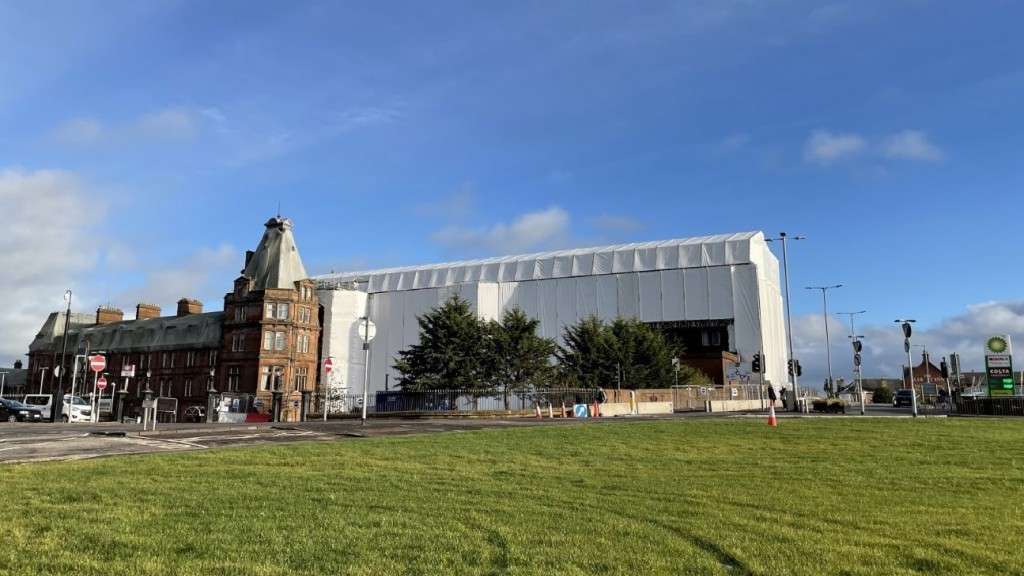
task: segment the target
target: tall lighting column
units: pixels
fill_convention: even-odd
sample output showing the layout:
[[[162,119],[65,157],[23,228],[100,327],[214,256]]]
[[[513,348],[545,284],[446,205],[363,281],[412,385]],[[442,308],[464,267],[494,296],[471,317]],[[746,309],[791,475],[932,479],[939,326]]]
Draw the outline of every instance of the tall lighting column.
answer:
[[[793,334],[791,320],[790,291],[789,271],[788,266],[788,240],[803,240],[807,238],[803,236],[788,236],[786,232],[780,232],[778,238],[765,238],[766,242],[771,242],[780,241],[782,245],[784,277],[786,325],[788,344],[788,355],[791,362],[795,361],[793,345]],[[795,369],[790,371],[789,377],[794,400],[793,405],[793,411],[799,411],[799,393],[798,376]]]
[[[843,284],[823,286],[809,286],[804,288],[808,290],[821,290],[823,299],[823,310],[825,329],[827,366],[828,372],[828,386],[830,396],[834,391],[834,384],[831,361],[830,338],[828,323],[828,311],[827,294],[828,290],[841,288]]]

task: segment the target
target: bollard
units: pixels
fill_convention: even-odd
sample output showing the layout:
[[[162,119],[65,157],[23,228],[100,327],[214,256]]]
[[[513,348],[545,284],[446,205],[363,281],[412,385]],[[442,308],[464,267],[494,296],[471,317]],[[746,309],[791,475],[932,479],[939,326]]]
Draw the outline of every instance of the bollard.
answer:
[[[535,415],[537,419],[542,419],[542,415],[541,410],[539,404],[535,406]]]
[[[595,417],[599,417],[600,415],[599,404],[596,400],[593,402],[592,411],[592,416]]]
[[[549,401],[548,406],[548,410],[549,418],[553,418],[553,409],[551,404]]]
[[[568,416],[567,410],[563,399],[561,406],[561,417],[565,418],[569,417]]]

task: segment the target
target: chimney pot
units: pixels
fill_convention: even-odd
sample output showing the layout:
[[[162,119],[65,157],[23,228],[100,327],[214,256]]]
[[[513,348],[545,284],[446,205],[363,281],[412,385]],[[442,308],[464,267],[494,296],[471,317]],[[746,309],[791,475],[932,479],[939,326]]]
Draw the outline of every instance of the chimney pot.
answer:
[[[153,304],[139,303],[136,309],[136,320],[141,320],[161,317],[161,308],[158,306]]]
[[[117,308],[105,306],[102,306],[96,309],[96,324],[106,324],[123,321],[123,311]]]
[[[177,315],[178,317],[202,313],[203,305],[199,300],[183,298],[177,302]]]

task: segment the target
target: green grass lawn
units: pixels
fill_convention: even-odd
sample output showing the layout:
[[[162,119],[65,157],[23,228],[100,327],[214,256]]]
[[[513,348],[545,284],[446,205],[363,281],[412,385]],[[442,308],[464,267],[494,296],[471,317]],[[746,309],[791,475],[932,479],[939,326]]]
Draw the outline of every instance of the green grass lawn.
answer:
[[[0,574],[61,573],[88,574],[755,574],[1024,574],[1024,419],[787,419],[774,431],[758,419],[698,419],[471,432],[167,454],[0,467]]]

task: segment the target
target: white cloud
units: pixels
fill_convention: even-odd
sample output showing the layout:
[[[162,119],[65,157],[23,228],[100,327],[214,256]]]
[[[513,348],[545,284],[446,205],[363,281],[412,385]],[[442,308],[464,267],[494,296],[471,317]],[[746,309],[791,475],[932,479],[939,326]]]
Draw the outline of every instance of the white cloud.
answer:
[[[851,133],[845,134],[832,133],[824,130],[817,130],[812,133],[807,140],[804,147],[804,157],[806,161],[826,165],[860,154],[866,147],[866,140],[859,135]]]
[[[179,261],[161,265],[157,264],[147,271],[143,284],[120,293],[114,300],[126,311],[126,317],[130,317],[135,305],[141,302],[160,304],[164,315],[173,314],[178,300],[184,297],[202,299],[206,310],[221,308],[223,294],[229,289],[234,278],[244,263],[241,251],[228,244],[222,244],[216,247],[203,247]]]
[[[61,144],[81,146],[93,146],[105,144],[114,144],[131,145],[148,142],[169,141],[186,141],[194,139],[200,132],[203,118],[216,122],[219,111],[215,109],[204,109],[201,113],[185,107],[172,106],[143,114],[120,123],[105,123],[97,119],[88,117],[74,118],[59,125],[52,133],[52,139]]]
[[[0,311],[0,320],[5,328],[0,334],[0,364],[5,365],[26,353],[28,345],[49,313],[62,308],[64,289],[73,288],[73,279],[93,266],[97,259],[97,250],[89,222],[99,223],[103,221],[104,209],[85,188],[77,177],[69,172],[45,170],[29,172],[14,169],[0,170],[0,208],[6,216],[6,227],[0,238],[0,292],[4,295],[5,305]],[[76,289],[75,298],[82,297]],[[88,212],[92,218],[82,218]]]
[[[937,162],[943,159],[944,155],[940,149],[930,141],[924,132],[915,130],[905,130],[887,137],[882,147],[883,153],[887,158]]]
[[[552,248],[565,242],[568,236],[570,219],[569,214],[562,208],[554,206],[545,210],[521,215],[510,223],[499,223],[487,228],[472,229],[458,226],[448,226],[435,233],[431,238],[436,242],[451,249],[462,252],[477,252],[482,250],[501,253],[521,252],[534,249]]]
[[[142,115],[134,123],[130,129],[144,138],[158,140],[187,140],[196,136],[199,129],[199,120],[196,113],[191,110],[180,107],[169,107]]]
[[[1010,334],[1014,344],[1024,345],[1024,301],[984,302],[969,306],[963,312],[944,319],[932,327],[916,327],[912,342],[927,346],[932,362],[937,365],[943,356],[956,352],[960,354],[963,370],[982,371],[984,366],[982,347],[986,337],[997,334]],[[899,378],[906,360],[901,329],[894,323],[857,326],[857,330],[864,338],[863,366],[865,377]],[[793,323],[795,355],[799,358],[805,371],[804,378],[810,385],[820,388],[826,374],[826,364],[822,315],[794,316]],[[848,340],[849,325],[834,317],[830,321],[832,348],[833,374],[835,378],[844,377],[848,382],[852,374],[852,350]],[[915,365],[921,362],[921,349],[915,348],[912,355]]]
[[[72,145],[91,145],[100,142],[105,136],[104,128],[100,122],[92,118],[77,118],[68,121],[58,126],[55,130],[53,136],[59,142]]]
[[[636,232],[643,229],[643,224],[638,220],[628,216],[603,214],[593,219],[591,223],[595,228],[603,232],[615,234],[624,234]]]
[[[457,221],[466,219],[474,214],[476,207],[476,191],[475,184],[469,180],[460,184],[452,193],[433,201],[420,203],[415,208],[415,212],[420,216],[434,218],[442,218],[448,221]]]
[[[346,132],[357,129],[371,126],[389,124],[401,119],[401,112],[398,108],[390,107],[356,107],[345,110],[337,116],[332,123],[334,130],[341,132]]]
[[[719,154],[727,154],[736,152],[747,146],[751,142],[752,138],[748,133],[736,133],[728,136],[716,143],[715,148],[715,152]]]

